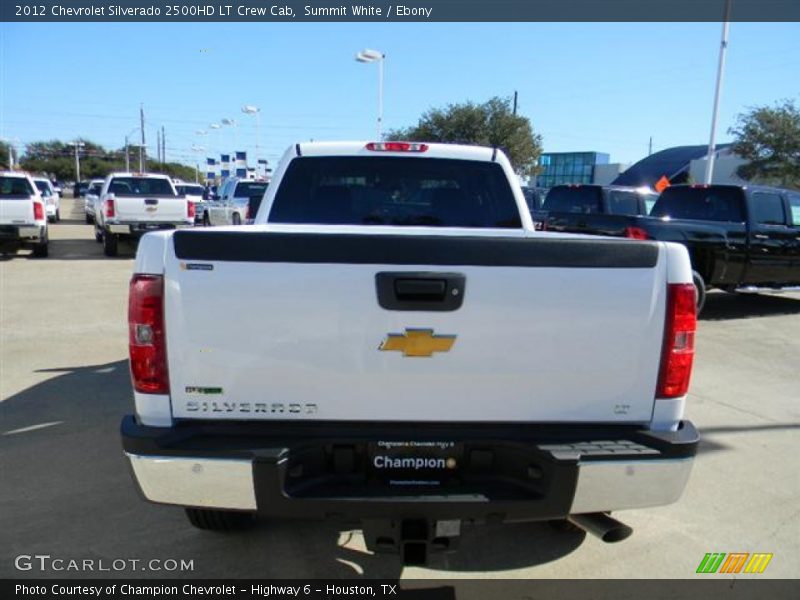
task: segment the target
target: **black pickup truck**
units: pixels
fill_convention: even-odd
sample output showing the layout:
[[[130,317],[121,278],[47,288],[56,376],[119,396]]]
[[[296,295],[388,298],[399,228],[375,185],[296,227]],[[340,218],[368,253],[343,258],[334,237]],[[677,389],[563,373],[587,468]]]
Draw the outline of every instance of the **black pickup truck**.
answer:
[[[636,220],[628,217],[647,215],[657,200],[658,194],[647,189],[616,186],[574,184],[555,186],[549,190],[540,209],[531,213],[537,229],[562,232],[596,234],[613,236],[634,237]]]
[[[720,185],[674,185],[663,191],[647,216],[605,215],[585,214],[581,233],[611,235],[682,243],[688,248],[692,264],[694,281],[697,289],[698,311],[704,305],[706,289],[712,287],[730,291],[750,292],[784,290],[800,286],[800,192],[771,187]],[[548,216],[547,230],[568,230],[556,227],[558,220]]]

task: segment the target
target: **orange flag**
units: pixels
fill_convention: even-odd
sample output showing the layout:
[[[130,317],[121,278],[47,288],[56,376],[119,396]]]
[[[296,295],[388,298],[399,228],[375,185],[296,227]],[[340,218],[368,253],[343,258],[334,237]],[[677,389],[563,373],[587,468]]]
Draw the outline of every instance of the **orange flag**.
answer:
[[[662,175],[662,176],[657,182],[654,187],[657,192],[662,193],[666,188],[670,186],[670,182],[668,178]]]

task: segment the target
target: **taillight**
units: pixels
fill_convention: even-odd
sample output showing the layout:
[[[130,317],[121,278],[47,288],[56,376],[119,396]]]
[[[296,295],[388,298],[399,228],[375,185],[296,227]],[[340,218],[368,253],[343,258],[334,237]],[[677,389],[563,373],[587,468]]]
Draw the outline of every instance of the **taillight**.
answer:
[[[696,326],[696,291],[693,284],[669,284],[667,292],[667,309],[659,377],[655,398],[673,398],[685,395],[688,389],[693,364]]]
[[[42,203],[38,202],[33,202],[34,216],[34,220],[44,220],[44,207]]]
[[[372,142],[366,144],[366,149],[372,151],[405,152],[426,152],[428,148],[428,145],[423,143],[405,142]]]
[[[169,394],[163,304],[164,290],[163,277],[158,275],[135,274],[131,280],[129,290],[129,305],[128,309],[130,366],[134,390],[138,392],[152,394]]]
[[[648,233],[642,228],[633,226],[625,227],[624,237],[637,240],[646,240],[651,239]]]
[[[106,218],[115,218],[115,203],[113,199],[107,199],[105,202],[105,214]]]
[[[196,210],[195,203],[192,201],[187,201],[187,216],[190,218],[194,218],[196,214]]]

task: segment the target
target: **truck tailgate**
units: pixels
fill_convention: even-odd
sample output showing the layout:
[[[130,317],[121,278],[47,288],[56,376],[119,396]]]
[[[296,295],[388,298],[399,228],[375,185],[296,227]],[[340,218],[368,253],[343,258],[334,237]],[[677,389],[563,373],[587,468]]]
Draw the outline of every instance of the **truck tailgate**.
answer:
[[[399,231],[307,233],[249,228],[234,231],[176,231],[166,252],[165,299],[168,357],[173,417],[196,419],[287,419],[415,421],[648,422],[652,414],[665,314],[666,254],[659,243],[534,237],[524,233],[471,232]],[[383,273],[392,281],[442,277],[462,276],[460,307],[395,309],[380,306],[376,275]]]
[[[12,197],[0,198],[0,224],[6,225],[21,224],[30,224],[34,223],[33,203],[29,197],[25,196],[24,198],[14,198]]]
[[[173,222],[187,219],[187,202],[185,198],[156,196],[149,197],[116,195],[114,200],[117,218],[121,221],[154,222]]]

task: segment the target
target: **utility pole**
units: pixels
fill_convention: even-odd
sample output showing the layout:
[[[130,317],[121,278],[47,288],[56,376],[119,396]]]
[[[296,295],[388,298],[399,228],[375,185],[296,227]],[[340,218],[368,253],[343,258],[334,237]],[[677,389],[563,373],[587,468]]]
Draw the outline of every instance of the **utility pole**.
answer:
[[[80,168],[79,149],[85,145],[82,141],[76,140],[75,142],[71,142],[70,145],[74,146],[75,152],[75,164],[76,178],[76,182],[81,182],[80,172]]]
[[[515,117],[517,113],[518,97],[518,93],[515,89],[514,93],[513,106],[513,114]]]
[[[722,33],[715,93],[709,145],[708,150],[704,183],[708,184],[712,183],[715,158],[715,138],[719,107],[728,42],[729,24],[731,5],[731,0],[726,0]]]
[[[162,163],[161,156],[161,149],[160,134],[160,130],[156,129],[157,137],[157,142],[156,146],[157,152],[157,162]]]
[[[652,145],[653,139],[651,135],[649,139],[648,151],[648,155],[649,157],[652,153]]]
[[[125,170],[126,172],[130,172],[129,148],[129,138],[126,134],[125,139]]]
[[[164,126],[162,126],[161,131],[161,142],[162,146],[161,151],[161,160],[162,164],[167,162],[165,154],[166,154],[165,134],[165,130]]]
[[[143,104],[140,104],[140,119],[141,139],[141,143],[139,155],[139,168],[141,173],[146,173],[146,157],[145,142],[146,144],[145,135],[145,120],[144,113]]]

